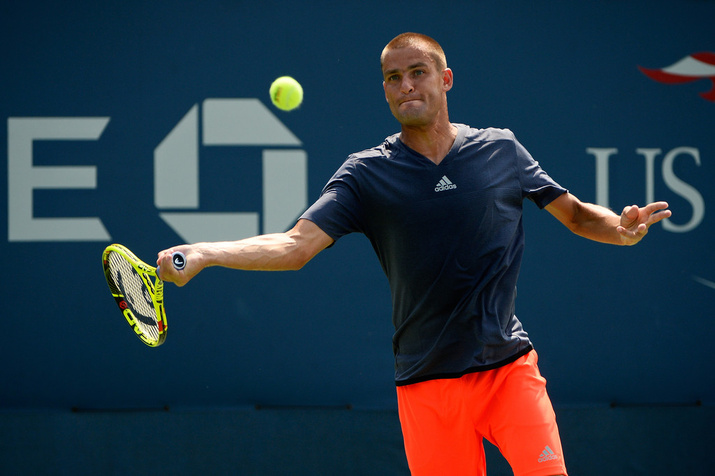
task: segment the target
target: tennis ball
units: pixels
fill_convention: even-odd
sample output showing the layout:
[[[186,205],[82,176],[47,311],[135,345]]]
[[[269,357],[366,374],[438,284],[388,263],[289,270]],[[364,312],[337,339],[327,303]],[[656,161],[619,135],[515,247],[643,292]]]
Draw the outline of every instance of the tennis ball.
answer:
[[[278,78],[271,84],[269,92],[273,104],[281,110],[288,111],[295,109],[300,105],[303,99],[303,90],[301,85],[293,78],[289,76],[283,76]]]

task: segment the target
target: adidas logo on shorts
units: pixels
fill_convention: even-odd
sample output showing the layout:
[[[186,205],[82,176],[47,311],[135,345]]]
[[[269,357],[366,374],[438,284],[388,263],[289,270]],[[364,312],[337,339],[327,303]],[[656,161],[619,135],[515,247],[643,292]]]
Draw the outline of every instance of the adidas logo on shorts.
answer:
[[[546,446],[544,450],[539,457],[538,462],[540,463],[552,460],[555,460],[559,459],[559,456],[553,452],[553,450],[548,446]]]

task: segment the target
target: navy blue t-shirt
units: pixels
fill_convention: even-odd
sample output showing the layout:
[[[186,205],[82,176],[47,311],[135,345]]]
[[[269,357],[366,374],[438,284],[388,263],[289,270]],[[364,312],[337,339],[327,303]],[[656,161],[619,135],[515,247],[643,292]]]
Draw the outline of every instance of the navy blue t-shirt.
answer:
[[[362,232],[370,240],[390,284],[393,306],[395,377],[398,386],[438,378],[451,378],[504,365],[532,350],[531,342],[515,314],[516,285],[523,253],[522,202],[527,197],[542,208],[566,191],[547,175],[509,130],[472,128],[457,123],[458,134],[450,152],[438,165],[404,145],[397,134],[389,137],[380,146],[351,155],[328,182],[319,199],[300,217],[312,221],[335,240],[350,232]]]

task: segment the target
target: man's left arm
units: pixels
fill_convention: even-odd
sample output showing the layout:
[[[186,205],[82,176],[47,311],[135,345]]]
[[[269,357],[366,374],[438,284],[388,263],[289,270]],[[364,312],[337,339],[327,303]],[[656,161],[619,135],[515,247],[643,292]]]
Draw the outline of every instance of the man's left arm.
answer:
[[[620,245],[633,245],[639,242],[647,233],[650,226],[665,218],[670,217],[671,213],[666,202],[655,202],[642,207],[634,205],[625,207],[619,216],[609,209],[595,204],[581,202],[578,198],[567,191],[544,208],[577,235],[599,242]]]

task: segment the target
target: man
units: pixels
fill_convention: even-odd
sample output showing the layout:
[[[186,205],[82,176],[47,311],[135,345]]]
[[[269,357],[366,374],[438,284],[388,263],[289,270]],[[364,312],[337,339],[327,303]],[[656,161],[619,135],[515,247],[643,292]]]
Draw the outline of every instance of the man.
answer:
[[[525,197],[544,207],[571,231],[592,240],[621,245],[634,245],[646,234],[649,226],[670,215],[665,202],[626,207],[620,216],[600,206],[583,203],[550,178],[508,130],[476,129],[449,121],[446,95],[453,85],[453,76],[439,43],[423,35],[407,33],[394,38],[381,53],[385,97],[393,114],[401,124],[401,133],[388,137],[382,145],[351,155],[325,187],[319,199],[303,214],[291,231],[230,242],[185,245],[159,252],[162,278],[182,286],[208,265],[248,270],[276,270],[299,269],[321,251],[349,232],[362,232],[370,239],[390,284],[393,299],[394,349],[399,412],[410,471],[416,475],[485,475],[483,437],[498,446],[516,474],[547,475],[566,474],[554,412],[536,363],[537,357],[526,332],[514,314],[515,289],[523,251],[522,202]],[[185,252],[187,267],[179,272],[169,264],[172,251]]]

